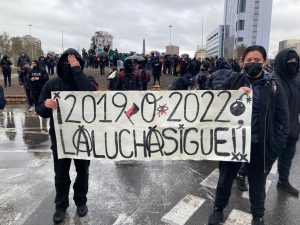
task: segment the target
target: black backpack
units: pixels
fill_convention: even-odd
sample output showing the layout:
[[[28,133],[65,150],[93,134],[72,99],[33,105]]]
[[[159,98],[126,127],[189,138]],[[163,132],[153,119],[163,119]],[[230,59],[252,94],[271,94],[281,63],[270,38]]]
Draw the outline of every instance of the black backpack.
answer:
[[[221,88],[221,87],[226,80],[231,76],[232,72],[232,71],[231,69],[228,73],[224,74],[212,74],[212,89],[215,90],[220,90]]]
[[[0,86],[0,109],[4,109],[4,108],[6,104],[6,100],[4,95],[4,91],[2,86]]]

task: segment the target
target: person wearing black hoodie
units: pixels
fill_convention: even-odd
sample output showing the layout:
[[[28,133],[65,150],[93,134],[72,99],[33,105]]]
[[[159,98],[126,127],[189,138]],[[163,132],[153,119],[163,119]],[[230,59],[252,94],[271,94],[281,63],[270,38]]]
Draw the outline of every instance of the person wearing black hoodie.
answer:
[[[249,195],[251,206],[251,212],[253,217],[251,225],[264,225],[264,219],[266,191],[266,179],[271,169],[274,162],[286,145],[286,141],[288,134],[288,109],[286,96],[282,86],[274,78],[263,71],[263,66],[266,62],[266,51],[262,46],[254,45],[246,48],[242,58],[244,72],[236,76],[231,76],[223,85],[221,90],[242,90],[247,93],[253,92],[253,98],[251,128],[251,141],[250,162],[246,163],[248,175],[249,187]],[[231,190],[233,182],[236,177],[242,162],[220,162],[219,167],[219,175],[213,211],[209,218],[208,225],[217,225],[222,222],[224,216],[223,211],[228,203],[231,194]]]
[[[275,70],[273,74],[284,88],[287,98],[289,109],[289,134],[287,139],[287,143],[286,147],[278,157],[278,166],[279,180],[277,184],[277,188],[286,192],[290,194],[298,196],[300,192],[290,184],[289,179],[290,170],[293,159],[295,154],[296,148],[296,144],[299,138],[299,133],[300,129],[299,124],[300,101],[299,72],[299,57],[297,53],[293,50],[289,49],[285,49],[277,54],[275,61]]]
[[[0,66],[2,67],[2,71],[4,78],[4,86],[6,87],[10,87],[11,85],[11,67],[12,63],[7,55],[4,55],[0,62]]]
[[[236,74],[237,73],[233,72],[232,68],[229,62],[224,58],[218,58],[216,62],[216,71],[212,73],[210,78],[208,80],[206,85],[208,90],[220,90],[220,89],[225,81],[231,76]]]
[[[52,220],[56,223],[61,223],[64,219],[66,214],[66,210],[69,205],[69,198],[68,200],[70,185],[71,182],[69,172],[72,159],[58,159],[56,138],[53,120],[52,110],[57,108],[57,104],[55,100],[51,98],[51,91],[94,91],[98,89],[95,80],[88,77],[83,73],[84,61],[76,50],[72,49],[68,49],[63,53],[58,62],[57,71],[58,76],[48,81],[44,86],[41,93],[37,109],[37,113],[44,118],[50,118],[50,127],[49,132],[51,140],[51,147],[53,155],[54,164],[56,196],[55,199],[56,209]],[[74,200],[77,207],[77,213],[80,218],[87,214],[88,210],[86,203],[87,199],[90,160],[80,160],[74,159],[77,175],[73,188],[74,188]]]
[[[27,76],[28,86],[30,90],[30,94],[33,100],[34,106],[37,107],[39,98],[43,87],[45,84],[49,79],[48,72],[47,74],[46,70],[40,67],[38,62],[37,60],[33,60],[31,66],[32,64],[32,67],[29,71]]]

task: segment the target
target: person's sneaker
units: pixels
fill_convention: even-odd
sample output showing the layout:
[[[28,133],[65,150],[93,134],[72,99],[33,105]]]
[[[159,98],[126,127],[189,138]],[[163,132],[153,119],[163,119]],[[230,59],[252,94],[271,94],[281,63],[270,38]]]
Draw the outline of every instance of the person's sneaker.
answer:
[[[265,224],[263,218],[261,217],[253,217],[251,225],[264,225]]]
[[[299,194],[299,190],[298,190],[291,185],[289,181],[284,182],[278,181],[277,184],[277,188],[282,190],[283,191],[284,191],[292,195],[298,196]]]
[[[246,186],[245,177],[241,176],[238,175],[236,179],[237,187],[240,191],[248,191],[248,187]]]
[[[35,111],[35,107],[33,106],[32,105],[29,109],[29,112],[31,112]]]
[[[53,216],[53,222],[56,223],[61,223],[65,218],[66,214],[66,210],[64,209],[56,209],[56,210]]]
[[[224,221],[224,215],[223,210],[217,210],[215,208],[209,218],[208,223],[208,225],[218,225]]]
[[[82,217],[86,216],[86,215],[88,212],[88,207],[85,205],[81,205],[77,207],[77,213],[78,217]]]

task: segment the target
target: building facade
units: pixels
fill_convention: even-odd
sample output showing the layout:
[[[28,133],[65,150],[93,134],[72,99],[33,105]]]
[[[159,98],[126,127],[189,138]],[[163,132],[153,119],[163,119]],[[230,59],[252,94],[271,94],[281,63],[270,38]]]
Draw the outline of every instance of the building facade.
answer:
[[[37,59],[42,53],[41,41],[37,38],[34,37],[30,35],[26,35],[22,37],[23,48],[24,46],[25,50],[29,56],[33,59]]]
[[[272,10],[272,6],[273,0],[225,0],[224,11],[224,57],[229,58],[238,58],[239,49],[244,49],[244,48],[255,44],[258,45],[262,45],[268,53],[269,45],[270,31]]]
[[[224,26],[222,25],[220,25],[208,35],[207,34],[206,41],[206,57],[213,57],[217,56],[219,57],[223,57],[223,51],[224,33]]]
[[[169,45],[170,46],[166,46],[166,52],[167,54],[171,54],[174,55],[174,54],[178,56],[179,56],[179,46]]]
[[[98,51],[98,49],[102,49],[102,50],[107,47],[111,49],[113,48],[113,37],[110,33],[103,31],[99,31],[95,32],[95,33],[93,37],[94,41],[92,44],[94,48],[95,47]]]
[[[195,53],[194,57],[197,59],[204,59],[206,56],[206,51],[205,47],[204,47],[201,45],[197,45],[197,51]]]
[[[288,40],[280,41],[279,43],[279,47],[278,52],[288,48],[295,50],[299,55],[300,53],[300,40],[292,39]]]

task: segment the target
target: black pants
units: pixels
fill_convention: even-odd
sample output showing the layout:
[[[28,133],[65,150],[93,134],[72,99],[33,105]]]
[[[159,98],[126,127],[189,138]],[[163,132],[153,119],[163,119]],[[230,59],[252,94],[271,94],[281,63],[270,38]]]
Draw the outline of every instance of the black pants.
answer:
[[[261,154],[257,153],[257,145],[252,145],[251,148],[253,150],[255,147],[255,153],[252,151],[250,163],[246,164],[248,174],[249,190],[249,194],[251,206],[251,212],[254,217],[263,217],[265,210],[264,206],[265,204],[266,192],[265,187],[267,174],[264,173],[264,162],[263,158]],[[241,166],[241,163],[235,162],[220,162],[220,166],[219,169],[220,173],[217,186],[215,202],[215,207],[219,210],[223,210],[227,205],[231,194],[231,190],[233,182]]]
[[[160,75],[161,77],[160,71],[156,70],[155,69],[152,73],[154,78],[153,85],[155,84],[155,81],[159,81],[158,82],[160,86]]]
[[[287,142],[286,148],[283,150],[281,154],[278,158],[278,167],[279,179],[281,182],[285,182],[289,181],[290,168],[291,168],[292,161],[295,155],[297,139],[290,137],[288,137]]]
[[[42,88],[38,87],[35,87],[30,89],[30,94],[33,101],[34,106],[37,107],[41,91],[42,91]]]
[[[54,73],[54,66],[47,66],[48,70],[48,74],[51,75],[55,74]]]
[[[105,67],[101,66],[100,67],[100,75],[105,75]]]
[[[27,99],[27,102],[30,107],[33,106],[33,101],[30,90],[29,88],[24,87]]]
[[[11,86],[11,70],[2,70],[2,71],[4,78],[4,85],[5,87],[10,86]]]
[[[52,148],[53,154],[54,165],[55,179],[55,186],[56,192],[55,203],[57,209],[66,209],[69,205],[69,197],[68,199],[70,187],[71,182],[69,172],[72,159],[57,159],[57,152],[55,148]],[[75,182],[73,186],[74,192],[74,196],[73,198],[76,206],[84,205],[87,201],[88,185],[89,174],[89,170],[90,160],[80,160],[74,159],[74,162],[77,174]]]
[[[247,167],[246,163],[242,163],[242,164],[238,172],[238,175],[244,177],[248,176],[247,175]]]

